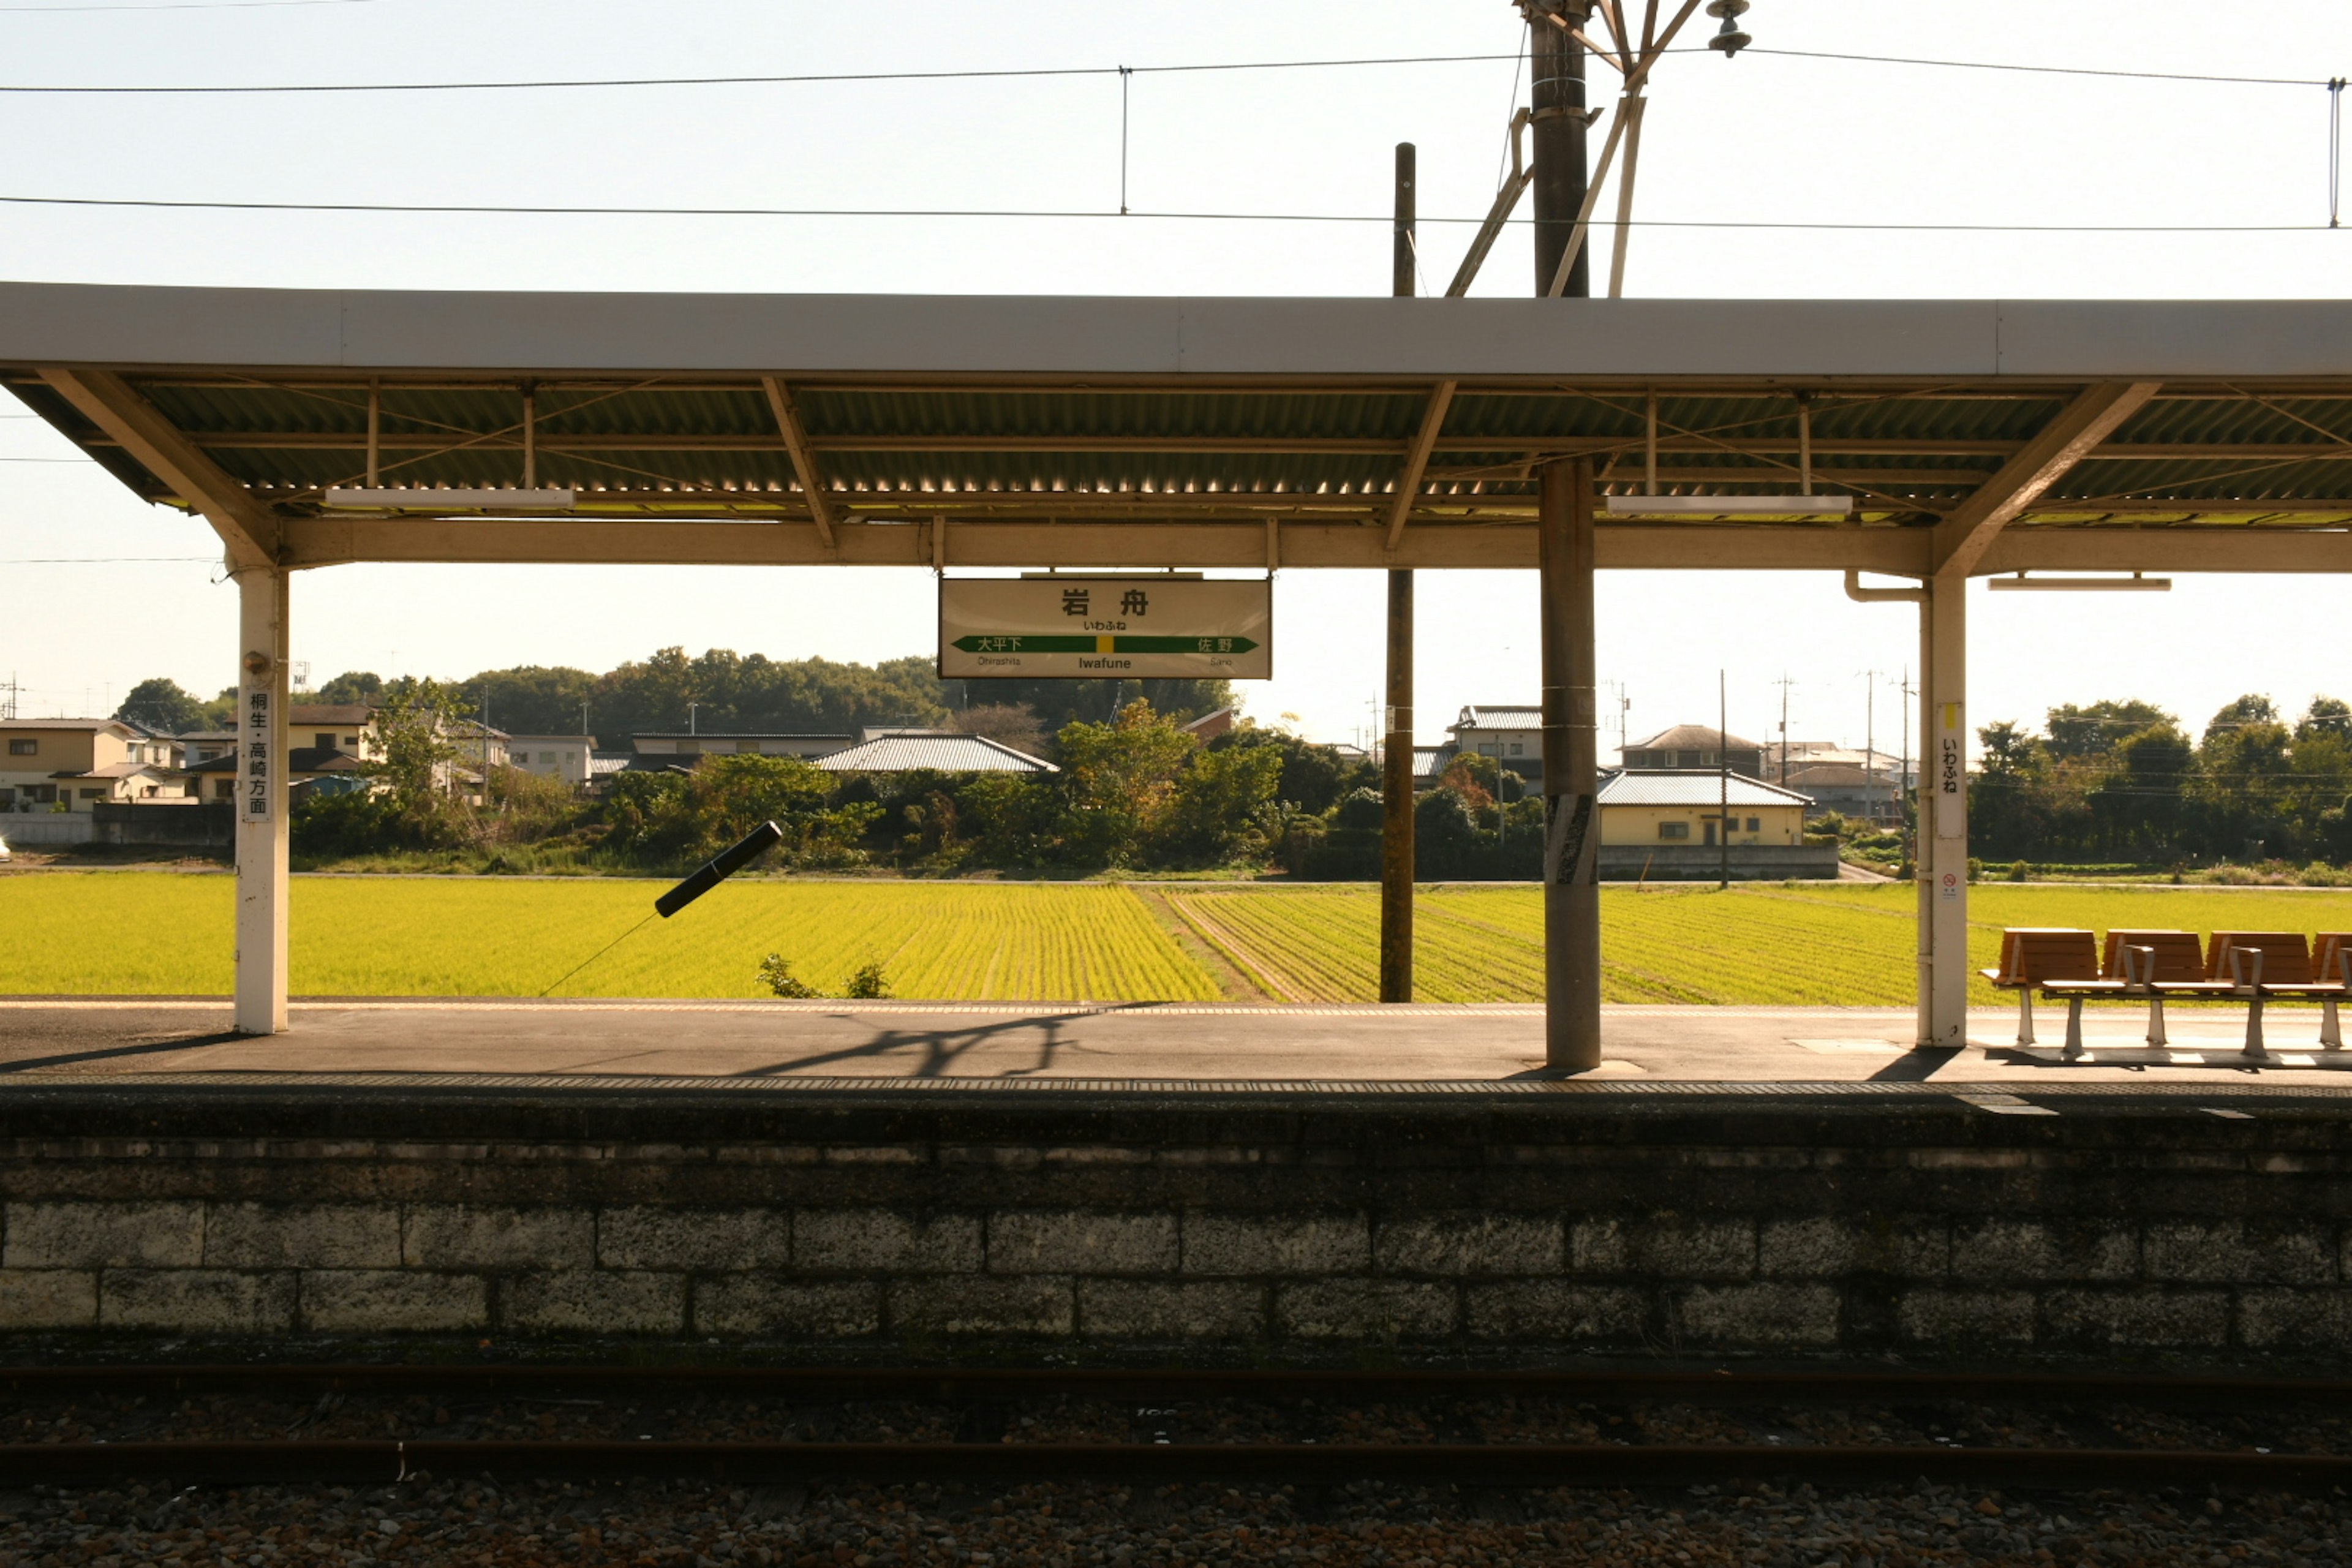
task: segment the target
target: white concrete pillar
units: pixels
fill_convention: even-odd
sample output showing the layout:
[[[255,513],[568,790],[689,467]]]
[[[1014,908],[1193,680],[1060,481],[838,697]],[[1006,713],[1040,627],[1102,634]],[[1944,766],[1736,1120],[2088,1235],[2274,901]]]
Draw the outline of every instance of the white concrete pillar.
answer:
[[[242,1035],[269,1035],[288,1029],[288,915],[289,849],[286,769],[288,763],[288,625],[289,574],[278,568],[250,568],[236,574],[240,595],[238,747],[236,844],[236,880],[234,1028]]]
[[[1956,574],[1930,578],[1921,614],[1923,686],[1921,708],[1921,765],[1917,795],[1919,986],[1917,1043],[1927,1046],[1956,1047],[1966,1044],[1968,958],[1967,722],[1965,611],[1966,576]]]

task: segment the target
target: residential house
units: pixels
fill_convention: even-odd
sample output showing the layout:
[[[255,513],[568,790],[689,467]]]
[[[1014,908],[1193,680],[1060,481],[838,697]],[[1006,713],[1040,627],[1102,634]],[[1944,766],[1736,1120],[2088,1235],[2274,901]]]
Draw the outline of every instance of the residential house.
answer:
[[[860,745],[814,759],[817,768],[835,773],[898,773],[924,771],[956,773],[997,773],[1043,774],[1059,772],[1054,764],[982,736],[941,731],[902,731],[882,734]]]
[[[1204,743],[1234,730],[1239,719],[1238,710],[1231,705],[1213,710],[1181,726],[1182,730]]]
[[[5,742],[5,754],[0,754],[0,812],[89,811],[97,804],[180,798],[185,788],[169,738],[151,736],[136,726],[113,719],[56,718],[0,721],[0,742]]]
[[[1416,745],[1413,749],[1412,783],[1417,791],[1433,788],[1458,751],[1453,745],[1422,746]]]
[[[691,769],[703,756],[720,754],[754,754],[814,760],[849,748],[872,735],[793,733],[657,733],[635,735],[631,742],[635,755],[628,767],[638,772],[673,767]]]
[[[1533,786],[1542,776],[1542,715],[1538,707],[1465,705],[1456,722],[1447,728],[1455,752],[1491,757],[1502,767],[1517,773]]]
[[[585,787],[590,781],[596,738],[590,735],[513,735],[507,738],[508,765],[519,770],[560,780],[577,788]]]
[[[1731,876],[1738,879],[1836,879],[1839,874],[1836,846],[1806,846],[1803,823],[1811,803],[1806,795],[1737,773],[1727,776],[1716,769],[1615,770],[1604,777],[1600,791],[1600,868],[1602,879],[1706,879],[1721,875],[1727,858]]]
[[[1622,766],[1631,771],[1713,769],[1727,765],[1730,772],[1754,779],[1762,777],[1764,750],[1759,743],[1700,725],[1676,725],[1642,741],[1628,743],[1622,752]]]

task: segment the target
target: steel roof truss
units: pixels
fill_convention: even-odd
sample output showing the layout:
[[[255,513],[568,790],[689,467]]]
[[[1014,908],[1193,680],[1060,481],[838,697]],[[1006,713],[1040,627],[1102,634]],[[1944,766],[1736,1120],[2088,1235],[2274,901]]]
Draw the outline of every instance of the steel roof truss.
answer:
[[[2080,393],[1993,476],[1937,525],[1936,566],[1937,575],[1969,575],[2005,526],[2030,508],[2159,390],[2156,382],[2097,383]]]
[[[835,514],[829,498],[824,490],[812,446],[789,387],[778,377],[762,377],[761,384],[796,474],[819,537],[829,550],[835,547]]]
[[[274,563],[281,542],[280,523],[273,512],[220,468],[119,374],[97,370],[43,369],[42,379],[208,521],[221,538],[230,564],[240,569]]]

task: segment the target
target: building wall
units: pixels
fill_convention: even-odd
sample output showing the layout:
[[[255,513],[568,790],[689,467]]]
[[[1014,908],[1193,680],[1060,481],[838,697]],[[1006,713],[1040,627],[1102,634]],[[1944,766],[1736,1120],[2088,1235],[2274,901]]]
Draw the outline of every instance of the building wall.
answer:
[[[1706,844],[1706,822],[1718,817],[1716,807],[1602,805],[1601,843],[1604,846],[1654,847]],[[1802,844],[1804,807],[1795,805],[1732,808],[1736,828],[1727,840],[1734,846],[1791,846]],[[1671,839],[1661,836],[1660,824],[1679,823],[1686,828],[1687,837]],[[1753,832],[1747,827],[1751,818],[1759,824]]]
[[[580,787],[588,782],[590,760],[593,751],[593,736],[536,736],[514,735],[507,742],[509,765],[541,776],[559,779]]]

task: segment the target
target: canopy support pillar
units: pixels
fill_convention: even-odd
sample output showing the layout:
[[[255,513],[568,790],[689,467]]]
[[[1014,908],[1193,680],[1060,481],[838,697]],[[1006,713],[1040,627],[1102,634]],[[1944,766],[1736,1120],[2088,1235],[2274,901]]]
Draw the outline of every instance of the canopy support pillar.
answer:
[[[286,778],[289,573],[280,568],[256,566],[238,571],[240,647],[236,791],[234,1029],[242,1035],[274,1035],[288,1028],[289,942],[288,921],[289,845]]]
[[[1542,741],[1546,835],[1543,861],[1548,1067],[1587,1071],[1601,1065],[1601,973],[1597,850],[1600,837],[1597,801],[1597,709],[1594,620],[1595,542],[1592,469],[1589,459],[1550,462],[1541,468],[1539,512]]]
[[[1386,689],[1382,724],[1382,786],[1381,889],[1380,951],[1380,1000],[1383,1003],[1410,1003],[1413,998],[1413,892],[1415,870],[1414,767],[1414,573],[1407,568],[1387,572]]]
[[[1954,571],[1929,578],[1921,609],[1921,666],[1926,674],[1921,703],[1920,770],[1916,802],[1916,811],[1919,982],[1917,1011],[1917,1044],[1949,1048],[1967,1044],[1969,847],[1967,829],[1965,575]]]

